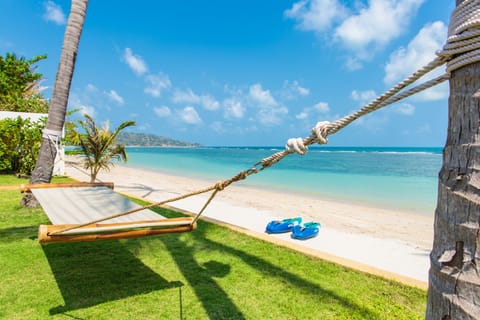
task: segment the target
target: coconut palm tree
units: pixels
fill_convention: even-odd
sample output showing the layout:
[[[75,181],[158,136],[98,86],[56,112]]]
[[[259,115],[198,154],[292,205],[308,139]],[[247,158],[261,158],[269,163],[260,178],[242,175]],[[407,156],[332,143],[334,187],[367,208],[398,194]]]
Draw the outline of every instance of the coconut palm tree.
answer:
[[[124,122],[112,132],[110,130],[108,121],[103,127],[98,127],[92,117],[84,113],[85,120],[78,121],[78,123],[85,133],[81,133],[76,126],[70,126],[70,130],[67,134],[67,138],[71,143],[80,147],[84,156],[83,161],[85,169],[90,170],[90,178],[92,183],[96,181],[97,176],[100,170],[109,170],[114,164],[114,160],[127,162],[128,158],[124,145],[116,143],[116,139],[119,133],[127,127],[135,125],[135,121],[128,121]]]
[[[448,133],[446,144],[443,153],[443,163],[439,176],[438,199],[435,213],[433,250],[430,255],[431,265],[429,275],[429,286],[426,319],[452,320],[457,319],[478,319],[480,315],[480,175],[479,167],[480,151],[480,114],[479,109],[480,63],[476,62],[452,72],[450,82],[449,114]],[[461,4],[465,0],[457,0],[457,6]]]
[[[57,145],[60,139],[64,124],[71,82],[73,76],[78,47],[85,19],[88,4],[88,0],[72,0],[70,12],[66,28],[61,55],[48,114],[48,118],[35,168],[30,179],[30,183],[34,184],[43,183],[49,183],[51,180],[57,149]],[[37,206],[38,203],[31,193],[27,193],[22,200],[22,204],[26,206]]]

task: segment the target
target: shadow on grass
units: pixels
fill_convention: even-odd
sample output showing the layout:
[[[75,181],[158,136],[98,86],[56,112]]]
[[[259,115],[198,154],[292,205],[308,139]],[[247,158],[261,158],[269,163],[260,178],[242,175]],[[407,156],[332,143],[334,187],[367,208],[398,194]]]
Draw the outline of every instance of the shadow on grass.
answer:
[[[117,241],[108,241],[95,243],[82,243],[52,244],[42,247],[58,286],[64,299],[65,305],[52,308],[50,314],[56,314],[97,305],[106,302],[163,289],[178,287],[184,284],[180,282],[170,282],[161,277],[146,266],[137,258],[121,243]]]
[[[194,258],[195,248],[206,248],[210,251],[216,251],[238,257],[246,264],[265,274],[274,281],[288,283],[295,288],[315,295],[320,304],[339,304],[345,309],[366,319],[377,319],[379,315],[332,291],[305,279],[252,254],[224,244],[210,240],[206,235],[206,230],[210,227],[217,228],[211,224],[200,221],[197,229],[192,235],[195,245],[189,247],[179,239],[180,235],[172,235],[168,238],[161,238],[165,245],[172,254],[173,259],[201,302],[210,319],[246,319],[240,309],[228,298],[228,294],[217,284],[214,278],[225,276],[230,270],[230,266],[220,262],[210,261],[201,266]],[[172,241],[172,237],[177,239]]]
[[[180,235],[171,235],[168,237],[160,238],[166,247],[172,254],[172,256],[177,266],[194,291],[196,295],[210,319],[245,319],[241,311],[228,296],[228,294],[220,287],[215,279],[226,276],[230,271],[230,265],[215,261],[208,261],[202,265],[198,263],[194,257],[196,246],[189,246],[179,239]],[[202,244],[209,243],[203,238],[201,234],[194,234],[194,239]]]
[[[33,226],[15,227],[0,229],[0,243],[5,243],[5,244],[14,242],[19,241],[25,239],[36,239],[37,234],[38,230],[38,225]]]

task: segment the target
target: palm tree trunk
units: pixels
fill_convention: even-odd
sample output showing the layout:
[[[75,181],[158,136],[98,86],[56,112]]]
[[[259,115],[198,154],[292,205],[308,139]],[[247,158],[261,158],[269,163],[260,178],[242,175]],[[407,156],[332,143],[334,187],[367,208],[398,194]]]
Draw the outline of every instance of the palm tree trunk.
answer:
[[[430,255],[431,265],[429,275],[429,283],[426,319],[444,320],[463,319],[479,319],[480,315],[480,173],[480,63],[475,63],[452,72],[450,86],[448,136],[443,153],[443,164],[439,175],[438,198],[437,207],[435,213],[433,248]],[[464,0],[456,0],[458,5]]]
[[[73,76],[78,47],[82,31],[88,4],[88,0],[72,0],[70,12],[64,37],[63,45],[52,96],[46,125],[36,165],[30,180],[30,184],[49,183],[51,180],[57,149],[57,144],[60,139],[64,124],[71,82]],[[29,192],[22,200],[22,205],[27,206],[34,206],[38,205],[36,199]]]

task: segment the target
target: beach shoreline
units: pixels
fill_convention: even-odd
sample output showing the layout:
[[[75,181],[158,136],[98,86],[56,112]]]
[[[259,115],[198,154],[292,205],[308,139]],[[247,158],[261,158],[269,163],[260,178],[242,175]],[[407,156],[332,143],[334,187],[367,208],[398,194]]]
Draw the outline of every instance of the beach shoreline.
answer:
[[[300,216],[305,221],[318,221],[323,225],[318,238],[300,242],[302,246],[320,250],[343,258],[350,259],[425,282],[427,282],[429,265],[428,256],[432,246],[433,234],[433,217],[388,209],[316,198],[306,195],[287,193],[256,188],[243,183],[242,185],[232,185],[218,193],[203,215],[211,219],[227,223],[260,233],[264,231],[265,224],[272,219],[276,219]],[[162,201],[214,185],[215,181],[209,183],[205,180],[195,179],[121,165],[116,165],[108,172],[101,172],[98,177],[100,181],[113,182],[117,191],[155,202]],[[199,211],[208,198],[209,194],[204,194],[167,204],[172,207],[195,213]],[[78,158],[69,155],[66,160],[66,175],[81,181],[88,181],[89,177],[78,162]],[[288,235],[273,235],[277,238],[290,241]],[[395,262],[397,258],[406,262],[399,265]],[[385,257],[395,252],[397,256]],[[402,268],[410,269],[403,273]],[[405,256],[400,256],[399,251]]]

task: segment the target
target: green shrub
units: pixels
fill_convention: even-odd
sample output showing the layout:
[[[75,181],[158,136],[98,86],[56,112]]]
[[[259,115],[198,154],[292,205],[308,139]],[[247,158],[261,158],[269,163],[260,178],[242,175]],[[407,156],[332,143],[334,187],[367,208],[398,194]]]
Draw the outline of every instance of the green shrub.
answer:
[[[30,175],[34,169],[36,160],[38,155],[42,138],[42,131],[45,126],[46,118],[43,118],[35,123],[29,119],[24,119],[18,117],[15,119],[8,119],[0,120],[0,172],[6,172]]]

